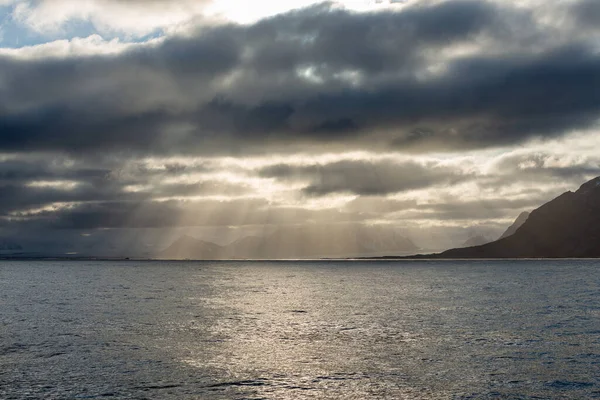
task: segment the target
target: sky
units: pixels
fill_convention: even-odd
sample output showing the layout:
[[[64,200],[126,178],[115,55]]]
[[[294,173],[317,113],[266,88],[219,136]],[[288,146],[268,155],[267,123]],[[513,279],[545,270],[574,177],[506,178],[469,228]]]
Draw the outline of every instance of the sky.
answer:
[[[522,211],[528,211],[600,174],[600,3],[596,0],[473,0],[341,1],[127,0],[0,0],[0,240],[20,242],[27,251],[91,254],[154,254],[184,234],[221,244],[285,227],[319,226],[391,228],[424,249],[442,249],[459,245],[474,234],[496,239]]]

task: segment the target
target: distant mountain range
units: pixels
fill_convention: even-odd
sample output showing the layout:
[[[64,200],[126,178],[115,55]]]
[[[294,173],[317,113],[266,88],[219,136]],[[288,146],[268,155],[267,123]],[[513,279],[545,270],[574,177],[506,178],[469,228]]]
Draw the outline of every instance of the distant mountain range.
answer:
[[[499,239],[502,239],[512,235],[526,222],[530,214],[529,212],[522,212],[517,218],[513,224],[501,235]],[[483,244],[485,243],[480,243]]]
[[[580,186],[576,192],[567,192],[529,213],[521,213],[515,221],[498,240],[490,242],[485,237],[478,235],[472,237],[464,243],[465,247],[452,249],[436,254],[410,256],[409,258],[591,258],[600,257],[600,176]],[[418,247],[408,238],[396,234],[393,229],[383,227],[355,226],[350,229],[345,226],[308,225],[304,226],[285,226],[265,235],[244,237],[228,245],[222,246],[187,236],[181,237],[159,254],[158,259],[267,259],[375,257],[383,256],[387,258],[418,251]]]
[[[396,233],[393,228],[357,225],[351,227],[340,225],[313,225],[309,224],[304,226],[284,226],[262,236],[251,236],[242,238],[228,245],[222,246],[187,236],[181,237],[157,256],[163,259],[293,259],[330,257],[377,256],[389,254],[406,253],[415,253],[419,248],[409,239]]]
[[[600,257],[600,176],[580,186],[576,192],[567,192],[540,207],[529,214],[521,214],[515,222],[499,240],[489,243],[472,247],[452,249],[441,253],[423,257],[444,258],[595,258]]]
[[[481,235],[474,235],[476,236],[472,236],[467,240],[465,241],[461,247],[471,247],[481,245],[489,242],[491,241],[487,238]]]

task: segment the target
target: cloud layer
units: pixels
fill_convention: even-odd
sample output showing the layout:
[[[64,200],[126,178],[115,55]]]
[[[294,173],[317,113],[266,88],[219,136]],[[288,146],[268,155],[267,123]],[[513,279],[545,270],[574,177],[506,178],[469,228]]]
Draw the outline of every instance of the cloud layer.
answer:
[[[315,145],[333,148],[356,149],[391,147],[398,151],[420,151],[486,147],[519,143],[535,137],[557,137],[573,130],[589,128],[596,123],[599,109],[600,58],[594,44],[575,36],[572,41],[557,40],[571,33],[567,27],[541,25],[530,10],[488,2],[462,0],[407,7],[400,12],[356,13],[325,5],[285,14],[248,26],[222,25],[202,28],[192,35],[164,39],[158,43],[133,46],[116,55],[45,57],[25,60],[7,56],[0,58],[2,148],[9,150],[88,152],[103,150],[161,154],[166,152],[223,153],[282,151],[289,146],[309,148]],[[573,18],[586,19],[574,7]]]
[[[154,14],[172,18],[139,25],[138,40],[104,39],[99,35],[0,51],[0,223],[3,231],[41,229],[86,230],[196,226],[241,227],[314,222],[339,223],[392,224],[406,230],[482,227],[495,234],[522,212],[600,173],[599,159],[592,151],[599,142],[596,132],[600,106],[599,10],[595,1],[583,0],[552,3],[459,0],[410,2],[400,7],[359,13],[328,2],[243,25],[199,18],[194,26],[188,16],[203,12],[206,4],[183,1],[143,2],[148,15],[126,17],[141,4],[116,0],[94,0],[75,10],[71,1],[21,3],[21,19],[42,30],[77,17],[101,25],[116,9],[124,12],[120,31]],[[173,15],[186,12],[186,30],[169,30],[182,22]],[[139,39],[158,27],[171,33],[148,39]]]

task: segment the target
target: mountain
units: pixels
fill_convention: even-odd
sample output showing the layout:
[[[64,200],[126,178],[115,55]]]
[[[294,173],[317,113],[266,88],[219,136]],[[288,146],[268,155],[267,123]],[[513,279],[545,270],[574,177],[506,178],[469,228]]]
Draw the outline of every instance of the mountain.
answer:
[[[525,223],[528,218],[530,214],[529,212],[522,212],[517,218],[511,226],[501,235],[499,239],[502,239],[512,235]]]
[[[171,246],[159,254],[157,258],[225,259],[272,259],[319,258],[323,257],[334,258],[354,257],[416,252],[418,248],[411,240],[396,233],[393,228],[356,225],[331,225],[307,224],[300,226],[282,226],[272,232],[259,236],[251,236],[242,238],[226,246],[221,246],[189,237],[183,237],[174,242]]]
[[[160,253],[159,258],[168,259],[204,259],[211,260],[220,259],[225,252],[222,246],[209,242],[202,241],[186,235],[178,239],[166,249]]]
[[[576,192],[566,192],[530,213],[526,220],[512,235],[484,245],[467,248],[453,249],[432,256],[436,258],[593,258],[600,257],[600,176],[580,186]]]
[[[482,245],[490,242],[490,240],[485,237],[481,235],[476,235],[471,237],[466,241],[465,241],[461,247],[470,247]]]

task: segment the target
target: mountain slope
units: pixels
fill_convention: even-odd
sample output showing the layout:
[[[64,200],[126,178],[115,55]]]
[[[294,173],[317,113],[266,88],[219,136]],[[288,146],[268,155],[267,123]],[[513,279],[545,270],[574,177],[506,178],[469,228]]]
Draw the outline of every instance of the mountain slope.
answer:
[[[182,259],[186,258],[193,259],[202,259],[213,260],[222,258],[224,251],[223,247],[220,246],[213,243],[202,241],[189,236],[183,236],[175,241],[166,249],[161,252],[158,258],[167,259]]]
[[[485,244],[490,242],[490,240],[485,237],[481,235],[471,236],[468,240],[465,241],[461,247],[471,247]]]
[[[440,258],[577,258],[600,257],[600,176],[582,185],[575,193],[570,191],[563,194],[533,211],[522,225],[512,235],[484,245],[458,249],[452,249],[434,256]]]
[[[530,214],[529,212],[522,212],[517,218],[511,226],[501,235],[499,239],[502,239],[512,235],[526,222]]]

